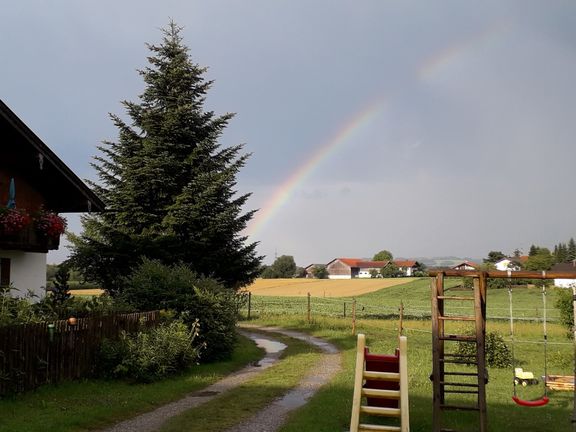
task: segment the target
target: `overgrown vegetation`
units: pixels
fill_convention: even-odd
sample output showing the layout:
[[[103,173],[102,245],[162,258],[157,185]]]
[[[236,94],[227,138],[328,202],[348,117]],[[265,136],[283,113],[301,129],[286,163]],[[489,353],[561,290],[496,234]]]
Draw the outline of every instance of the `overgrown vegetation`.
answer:
[[[123,332],[118,340],[107,340],[103,343],[98,361],[98,375],[108,378],[125,378],[139,382],[153,382],[185,370],[194,364],[198,359],[203,345],[195,341],[198,334],[198,321],[187,325],[177,319],[149,329],[130,334]]]
[[[559,310],[560,314],[560,321],[563,326],[567,329],[567,333],[569,337],[573,337],[574,321],[574,316],[573,297],[571,289],[556,289],[556,296],[555,307]]]
[[[490,367],[501,368],[512,367],[512,356],[511,351],[505,342],[501,334],[497,332],[494,331],[486,333],[485,342],[486,365]],[[457,353],[475,361],[476,351],[476,343],[458,342]],[[468,333],[469,335],[473,335],[473,333]]]
[[[238,310],[243,300],[243,296],[224,287],[213,279],[199,276],[187,266],[183,264],[169,266],[163,264],[156,260],[145,259],[126,280],[125,289],[121,297],[124,301],[139,310],[148,310],[156,308],[173,310],[176,317],[181,319],[192,328],[199,322],[199,330],[198,341],[205,346],[201,361],[221,360],[230,357],[236,342],[236,336],[235,327],[238,315]]]

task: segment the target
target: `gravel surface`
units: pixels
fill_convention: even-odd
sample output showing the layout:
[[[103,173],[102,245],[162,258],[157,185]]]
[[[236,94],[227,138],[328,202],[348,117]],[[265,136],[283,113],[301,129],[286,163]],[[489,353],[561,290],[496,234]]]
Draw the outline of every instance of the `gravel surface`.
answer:
[[[225,432],[272,432],[277,430],[284,422],[289,412],[305,404],[310,397],[323,385],[328,382],[340,369],[340,359],[337,348],[323,340],[293,331],[270,327],[243,326],[241,332],[252,339],[267,351],[265,357],[258,362],[230,375],[214,384],[201,390],[194,392],[179,400],[160,407],[155,410],[118,424],[100,432],[153,432],[158,430],[169,418],[207,402],[224,392],[245,382],[272,365],[278,360],[285,346],[270,336],[259,333],[268,331],[283,334],[290,337],[302,340],[319,347],[325,354],[319,362],[302,381],[299,385],[281,398],[276,400],[253,417],[247,421]]]
[[[250,419],[225,431],[228,432],[273,432],[278,430],[285,422],[289,412],[304,405],[320,387],[329,382],[332,378],[341,368],[340,356],[336,347],[321,339],[297,332],[276,328],[259,328],[274,332],[305,341],[320,348],[325,353],[318,364],[309,372],[298,385],[282,397],[273,402]]]

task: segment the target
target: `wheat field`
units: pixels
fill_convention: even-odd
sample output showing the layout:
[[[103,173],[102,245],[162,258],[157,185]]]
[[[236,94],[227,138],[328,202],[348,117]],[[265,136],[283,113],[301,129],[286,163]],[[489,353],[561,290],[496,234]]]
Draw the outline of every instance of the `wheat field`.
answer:
[[[258,279],[245,289],[254,295],[263,296],[305,296],[309,293],[314,297],[346,297],[355,296],[372,292],[385,288],[408,283],[417,278],[365,279],[345,279],[341,280],[296,278],[298,279]]]

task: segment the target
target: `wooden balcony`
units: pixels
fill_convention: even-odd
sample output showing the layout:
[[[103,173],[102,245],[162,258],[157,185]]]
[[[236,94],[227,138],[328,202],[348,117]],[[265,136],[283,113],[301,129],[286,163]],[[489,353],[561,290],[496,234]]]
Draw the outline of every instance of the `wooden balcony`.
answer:
[[[37,232],[34,226],[30,225],[18,233],[7,235],[0,232],[0,249],[5,250],[17,250],[29,252],[41,252],[45,253],[49,251],[58,249],[60,238],[54,238],[45,236]]]

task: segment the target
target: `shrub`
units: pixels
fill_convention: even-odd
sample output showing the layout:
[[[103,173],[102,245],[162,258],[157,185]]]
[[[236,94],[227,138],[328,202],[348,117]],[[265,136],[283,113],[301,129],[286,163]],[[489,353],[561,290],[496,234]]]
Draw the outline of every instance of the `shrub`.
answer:
[[[182,310],[183,299],[192,293],[192,287],[201,279],[191,269],[184,265],[167,266],[156,260],[151,260],[144,258],[142,262],[125,281],[125,287],[121,298],[139,310],[169,309]]]
[[[236,326],[239,302],[245,300],[243,296],[223,288],[202,286],[193,288],[194,294],[187,299],[185,311],[181,315],[182,319],[189,324],[199,321],[199,341],[205,345],[205,349],[202,355],[202,360],[207,362],[227,359],[231,356],[237,341]]]
[[[568,330],[568,336],[572,336],[574,321],[573,297],[571,289],[565,289],[559,288],[555,290],[556,294],[556,298],[555,305],[558,309],[560,313],[560,321],[563,326]]]
[[[231,355],[236,343],[236,333],[235,328],[238,316],[239,302],[243,301],[245,297],[229,289],[225,288],[216,280],[199,276],[185,265],[167,266],[156,260],[144,259],[139,267],[126,279],[126,283],[122,298],[139,310],[164,309],[172,309],[186,323],[191,325],[199,319],[199,341],[207,346],[202,356],[202,361],[210,361],[226,359]]]
[[[486,365],[490,367],[501,368],[512,367],[512,355],[501,334],[497,332],[489,332],[486,334],[485,341]],[[457,353],[458,354],[474,357],[476,354],[476,344],[465,342],[458,342]],[[471,335],[474,333],[469,333],[467,334]]]
[[[31,298],[35,296],[31,291],[22,298],[13,297],[10,292],[17,289],[11,286],[0,286],[0,326],[6,326],[20,324],[39,322],[43,321],[43,315],[37,310],[35,305],[31,302]]]
[[[177,373],[190,367],[197,361],[202,346],[195,341],[199,324],[195,322],[188,325],[179,320],[161,324],[157,327],[132,334],[122,333],[118,340],[107,340],[103,342],[100,352],[98,364],[99,366],[98,375],[109,378],[126,378],[141,382],[152,382]]]

